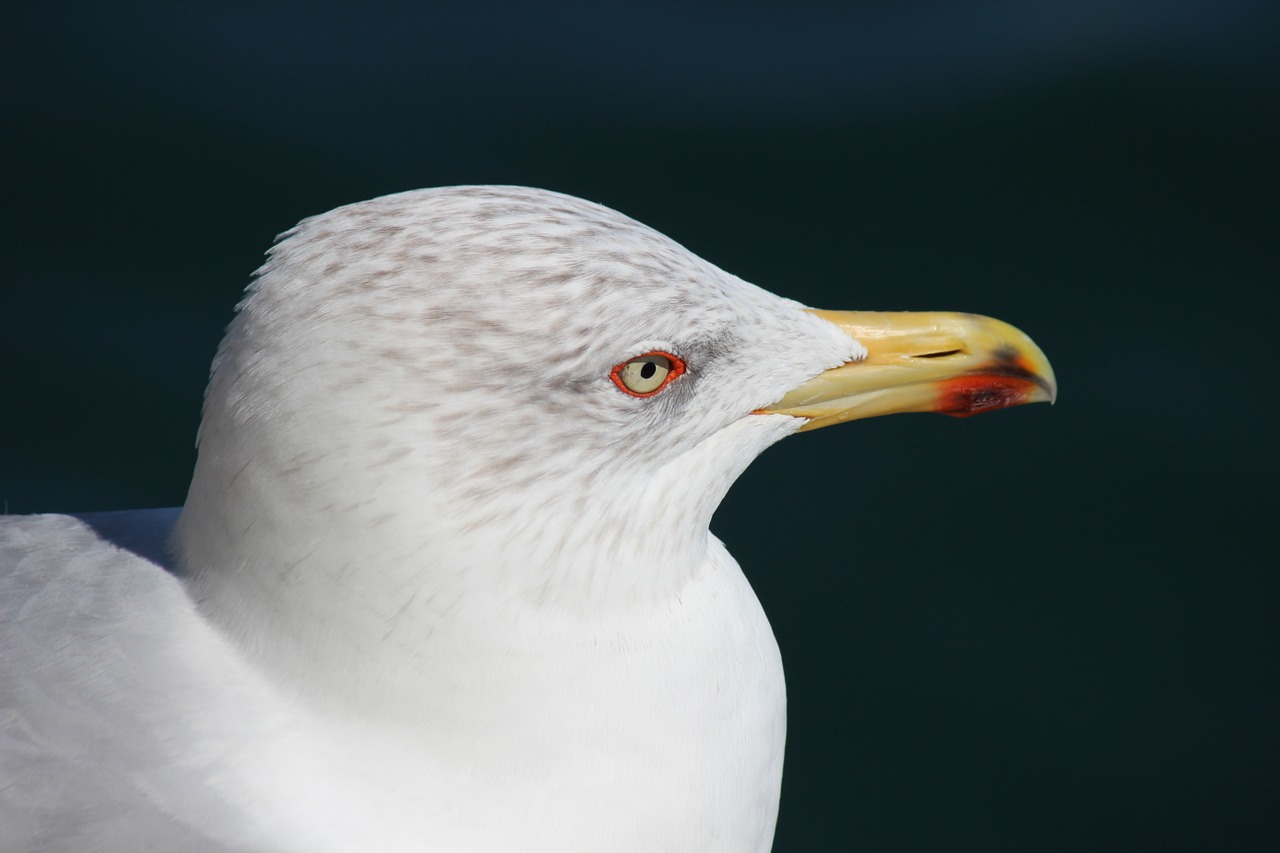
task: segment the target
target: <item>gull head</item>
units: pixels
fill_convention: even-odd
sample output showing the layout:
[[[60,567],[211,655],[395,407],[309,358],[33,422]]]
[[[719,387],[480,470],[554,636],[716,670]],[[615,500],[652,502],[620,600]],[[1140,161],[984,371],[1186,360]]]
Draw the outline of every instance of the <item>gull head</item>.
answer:
[[[968,315],[823,313],[767,292],[712,265],[650,228],[600,205],[547,191],[515,187],[460,187],[409,192],[353,204],[304,221],[281,237],[244,298],[216,358],[206,399],[195,475],[172,545],[202,607],[230,633],[295,672],[319,649],[358,661],[389,649],[421,648],[448,613],[454,626],[522,623],[533,617],[580,622],[667,606],[704,567],[717,544],[707,531],[711,515],[736,476],[768,445],[803,428],[898,411],[970,412],[1053,398],[1053,374],[1035,344],[1011,326]]]

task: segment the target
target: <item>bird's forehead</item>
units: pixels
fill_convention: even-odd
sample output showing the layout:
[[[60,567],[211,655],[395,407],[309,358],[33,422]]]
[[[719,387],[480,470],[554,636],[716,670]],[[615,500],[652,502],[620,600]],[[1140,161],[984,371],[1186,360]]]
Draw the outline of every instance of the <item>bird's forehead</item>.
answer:
[[[492,335],[505,332],[542,337],[595,338],[611,332],[637,338],[716,328],[727,323],[751,301],[781,301],[720,271],[661,234],[615,211],[575,198],[527,188],[465,187],[409,192],[352,205],[303,222],[278,245],[266,269],[285,273],[272,278],[308,282],[307,292],[293,295],[303,303],[324,303],[328,310],[352,310],[421,321],[420,325],[438,328],[451,324]]]
[[[714,284],[716,270],[670,239],[613,210],[578,199],[526,188],[463,187],[403,193],[345,207],[303,222],[273,251],[273,258],[320,268],[318,277],[374,286],[395,275],[419,283],[425,291],[451,296],[460,289],[477,298],[476,290],[494,290],[506,298],[545,291],[550,299],[607,297],[621,285],[677,295]]]

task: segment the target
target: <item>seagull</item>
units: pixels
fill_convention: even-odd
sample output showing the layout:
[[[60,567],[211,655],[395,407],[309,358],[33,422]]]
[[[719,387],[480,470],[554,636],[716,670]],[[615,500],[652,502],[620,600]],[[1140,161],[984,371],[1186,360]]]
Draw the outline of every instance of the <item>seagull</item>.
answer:
[[[189,495],[183,508],[0,519],[0,850],[509,851],[767,851],[772,844],[782,776],[786,705],[782,661],[767,618],[737,563],[707,528],[729,485],[762,450],[789,434],[881,414],[927,410],[962,415],[1055,398],[1055,377],[1042,351],[1014,326],[972,314],[817,311],[744,282],[629,217],[575,197],[525,187],[475,186],[418,190],[372,199],[307,219],[281,237],[250,285],[212,365]]]

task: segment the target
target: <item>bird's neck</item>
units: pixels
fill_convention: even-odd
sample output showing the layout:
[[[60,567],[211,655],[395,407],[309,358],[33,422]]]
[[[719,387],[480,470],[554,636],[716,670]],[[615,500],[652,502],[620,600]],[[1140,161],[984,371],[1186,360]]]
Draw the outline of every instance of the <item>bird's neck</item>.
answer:
[[[570,467],[552,459],[523,483],[492,474],[498,460],[414,446],[408,439],[380,450],[389,461],[341,442],[362,431],[285,431],[259,411],[230,406],[214,375],[191,489],[173,536],[173,551],[199,606],[247,656],[322,700],[384,708],[409,707],[449,678],[467,679],[466,664],[475,653],[513,660],[553,654],[557,636],[573,642],[632,642],[606,636],[626,624],[642,639],[682,598],[708,565],[734,565],[707,530],[711,516],[733,480],[763,448],[793,429],[790,418],[749,417],[718,432],[665,465],[631,478],[607,470],[616,460],[579,453]]]
[[[426,802],[478,803],[482,809],[448,815],[459,838],[490,835],[527,849],[563,849],[564,826],[582,835],[568,847],[601,850],[626,837],[650,839],[646,849],[671,849],[688,837],[756,839],[746,847],[767,846],[776,812],[785,722],[785,697],[779,653],[765,616],[737,565],[707,529],[710,515],[735,477],[757,452],[794,426],[762,416],[729,428],[637,486],[616,478],[595,478],[620,490],[607,494],[547,478],[536,486],[487,477],[465,501],[465,480],[446,484],[407,453],[392,466],[359,464],[360,454],[336,452],[317,466],[290,454],[317,452],[272,443],[241,422],[235,442],[214,428],[205,431],[195,477],[172,540],[177,560],[202,611],[256,669],[322,722],[352,735],[340,778],[357,778],[412,815]],[[635,802],[669,802],[665,819],[656,821]],[[527,841],[536,829],[545,844]]]
[[[514,660],[553,654],[557,641],[618,643],[618,625],[629,625],[634,639],[646,636],[645,620],[661,618],[709,564],[709,550],[718,546],[705,527],[711,509],[663,506],[660,492],[621,500],[604,496],[559,507],[553,497],[537,507],[504,506],[499,495],[472,511],[419,492],[414,501],[356,484],[341,493],[378,495],[361,505],[341,505],[338,492],[308,506],[277,492],[280,479],[210,456],[198,472],[174,535],[175,552],[199,606],[246,655],[296,681],[298,690],[326,702],[360,704],[361,712],[421,706],[426,694],[441,695],[442,683],[473,683],[477,658]]]

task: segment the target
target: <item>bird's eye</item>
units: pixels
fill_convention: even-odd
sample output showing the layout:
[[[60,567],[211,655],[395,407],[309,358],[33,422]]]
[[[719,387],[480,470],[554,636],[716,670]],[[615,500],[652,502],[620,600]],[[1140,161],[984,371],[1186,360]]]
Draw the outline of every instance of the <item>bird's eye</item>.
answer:
[[[609,374],[617,387],[629,395],[640,397],[652,396],[660,391],[676,378],[686,371],[685,363],[677,357],[665,352],[650,352],[616,365]]]

